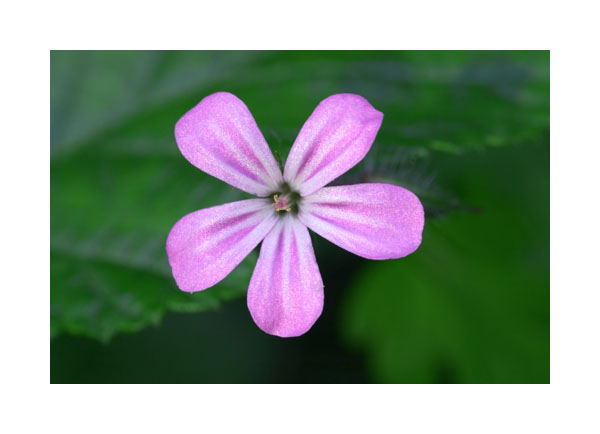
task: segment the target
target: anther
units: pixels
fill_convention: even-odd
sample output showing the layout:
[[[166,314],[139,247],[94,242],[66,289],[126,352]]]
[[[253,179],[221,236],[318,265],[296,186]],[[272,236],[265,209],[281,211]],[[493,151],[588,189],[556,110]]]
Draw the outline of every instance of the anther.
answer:
[[[287,195],[280,196],[276,193],[273,198],[275,203],[271,204],[275,209],[278,212],[284,211],[288,212],[292,210],[291,209],[288,205],[288,201],[289,199]]]

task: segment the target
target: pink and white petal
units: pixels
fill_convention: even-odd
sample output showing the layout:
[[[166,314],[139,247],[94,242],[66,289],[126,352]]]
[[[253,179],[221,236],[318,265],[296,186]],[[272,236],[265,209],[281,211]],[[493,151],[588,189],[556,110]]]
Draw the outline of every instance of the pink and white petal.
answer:
[[[302,200],[299,218],[308,228],[335,244],[357,255],[370,259],[391,259],[403,257],[415,251],[421,243],[424,220],[424,210],[417,196],[408,190],[398,186],[374,183],[343,186],[326,187]]]
[[[268,199],[249,199],[200,210],[189,214],[180,219],[171,230],[168,236],[166,247],[168,259],[171,266],[173,275],[179,288],[187,292],[195,292],[211,287],[226,277],[264,238],[274,226],[278,219]]]
[[[284,337],[300,336],[309,330],[322,313],[324,297],[322,281],[307,228],[292,215],[285,215],[264,239],[258,261],[250,282],[247,301],[250,312],[257,326],[268,334]]]
[[[352,94],[336,94],[327,98],[320,103],[303,126],[295,141],[287,159],[284,171],[284,179],[292,188],[303,196],[311,194],[341,175],[361,161],[371,147],[382,122],[383,114],[372,107],[368,101],[360,96]]]
[[[232,94],[224,92],[218,92],[205,97],[193,108],[180,118],[175,127],[175,138],[180,150],[187,160],[203,171],[244,191],[260,196],[266,196],[277,190],[283,179],[281,172],[264,138],[246,105],[238,98]]]

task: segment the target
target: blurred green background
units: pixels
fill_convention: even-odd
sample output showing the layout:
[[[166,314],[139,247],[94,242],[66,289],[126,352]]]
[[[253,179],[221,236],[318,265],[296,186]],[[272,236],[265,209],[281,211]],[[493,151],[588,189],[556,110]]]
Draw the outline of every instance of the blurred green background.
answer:
[[[549,383],[549,52],[415,51],[161,52],[52,51],[51,56],[51,383],[223,383],[323,382],[464,383]],[[359,93],[386,116],[369,155],[335,184],[384,181],[409,188],[421,198],[427,214],[422,246],[407,258],[388,261],[366,261],[312,235],[325,286],[324,314],[307,334],[297,339],[282,339],[264,334],[254,325],[245,305],[245,294],[258,251],[253,252],[230,276],[213,288],[191,295],[180,292],[172,279],[165,252],[166,235],[180,217],[198,209],[240,199],[246,195],[192,167],[180,154],[173,136],[175,121],[204,97],[216,91],[230,91],[246,102],[272,149],[285,157],[303,123],[322,99],[339,92]]]

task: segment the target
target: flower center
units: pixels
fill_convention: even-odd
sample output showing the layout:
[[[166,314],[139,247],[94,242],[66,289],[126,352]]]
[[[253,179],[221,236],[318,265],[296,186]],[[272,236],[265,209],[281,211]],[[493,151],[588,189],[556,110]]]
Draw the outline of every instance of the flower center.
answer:
[[[280,192],[274,194],[273,197],[274,202],[272,205],[276,212],[284,214],[290,212],[293,214],[297,214],[299,209],[299,204],[301,200],[301,197],[299,193],[290,190],[289,186],[286,184],[282,184]]]
[[[271,205],[275,208],[277,212],[285,211],[290,213],[291,209],[288,205],[289,199],[288,195],[281,195],[275,194],[273,198],[275,203]]]

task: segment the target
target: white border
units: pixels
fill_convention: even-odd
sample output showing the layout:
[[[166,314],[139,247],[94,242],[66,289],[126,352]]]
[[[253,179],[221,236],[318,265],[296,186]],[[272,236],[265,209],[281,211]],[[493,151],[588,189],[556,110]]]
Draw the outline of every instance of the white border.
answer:
[[[158,2],[29,2],[4,6],[2,87],[3,103],[2,203],[3,251],[2,379],[3,417],[0,421],[2,432],[56,432],[73,433],[206,431],[211,432],[399,432],[598,432],[597,406],[599,358],[598,349],[598,225],[597,158],[598,84],[597,17],[587,2],[572,1],[560,9],[547,2],[395,2],[333,2],[319,1],[287,2],[203,3],[196,2],[171,1],[158,7]],[[50,49],[117,49],[551,49],[552,75],[552,232],[551,385],[485,385],[225,386],[81,386],[49,385],[48,293],[49,283],[49,158],[48,153],[49,131],[48,77]]]

